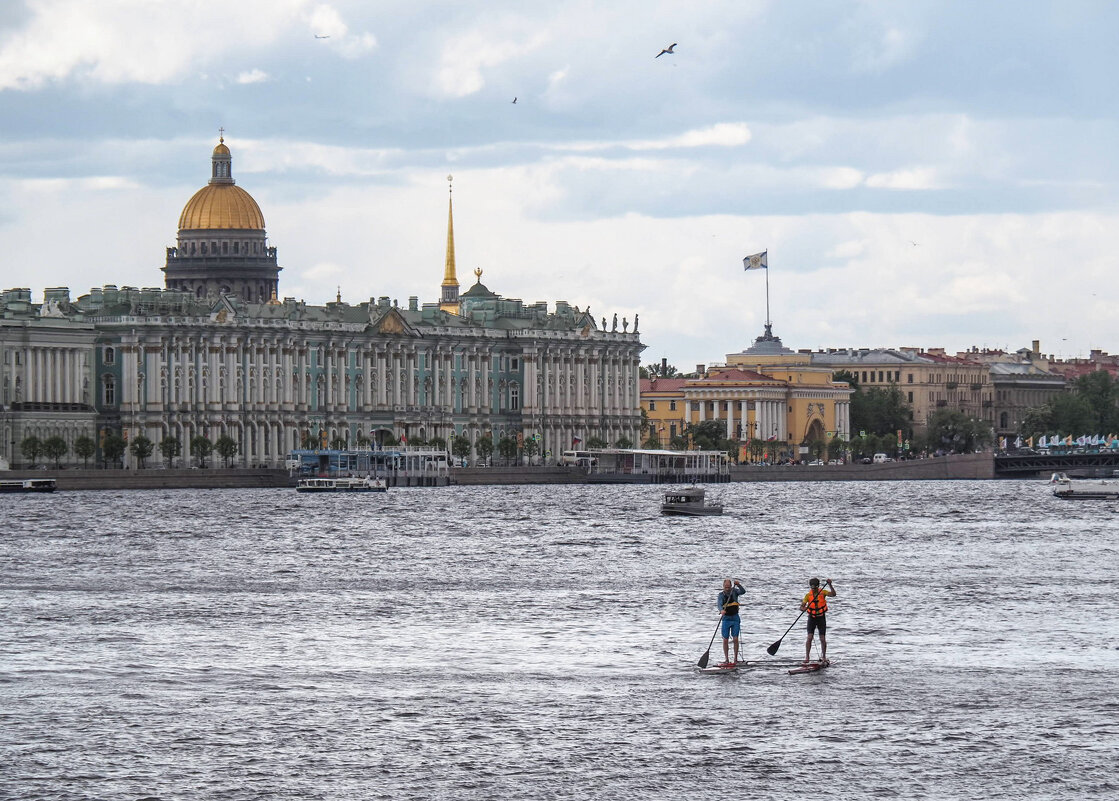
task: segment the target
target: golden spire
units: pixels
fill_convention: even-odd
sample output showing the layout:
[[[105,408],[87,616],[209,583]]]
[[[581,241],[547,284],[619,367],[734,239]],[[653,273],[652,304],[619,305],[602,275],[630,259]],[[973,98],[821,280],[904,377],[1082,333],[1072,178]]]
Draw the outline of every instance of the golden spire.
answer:
[[[444,279],[441,286],[453,286],[458,287],[455,259],[453,227],[453,199],[451,196],[453,191],[453,187],[449,186],[449,201],[448,224]],[[453,176],[448,175],[448,180],[449,184],[453,180]]]
[[[449,190],[448,224],[444,279],[441,285],[440,309],[455,314],[459,314],[459,285],[456,274],[453,228],[453,188],[450,184],[453,180],[453,176],[448,174]]]
[[[337,288],[336,300],[335,302],[341,304],[340,284]]]

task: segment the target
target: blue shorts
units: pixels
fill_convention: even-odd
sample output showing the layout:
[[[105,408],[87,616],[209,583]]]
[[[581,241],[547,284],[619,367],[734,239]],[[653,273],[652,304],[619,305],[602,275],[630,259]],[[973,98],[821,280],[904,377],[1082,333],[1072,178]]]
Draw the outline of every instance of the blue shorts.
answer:
[[[729,616],[725,615],[722,618],[722,635],[723,639],[727,639],[732,636],[737,638],[740,634],[740,615]]]

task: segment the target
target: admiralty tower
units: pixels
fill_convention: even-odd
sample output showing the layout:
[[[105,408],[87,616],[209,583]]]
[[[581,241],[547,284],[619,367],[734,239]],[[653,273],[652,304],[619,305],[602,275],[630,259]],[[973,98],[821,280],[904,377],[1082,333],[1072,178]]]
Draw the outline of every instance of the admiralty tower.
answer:
[[[194,194],[183,209],[179,219],[177,245],[166,249],[165,288],[189,292],[197,299],[216,299],[224,295],[237,295],[246,302],[266,303],[278,293],[278,267],[276,248],[268,246],[264,218],[258,205],[250,194],[236,184],[232,176],[230,151],[222,136],[212,155],[212,168],[210,182]]]

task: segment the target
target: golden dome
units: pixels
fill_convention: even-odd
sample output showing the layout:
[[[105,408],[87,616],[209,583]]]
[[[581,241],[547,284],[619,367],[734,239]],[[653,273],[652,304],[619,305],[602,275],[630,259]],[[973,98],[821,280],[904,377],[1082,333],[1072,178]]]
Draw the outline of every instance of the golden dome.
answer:
[[[258,204],[246,191],[231,183],[211,183],[201,189],[188,201],[181,214],[178,228],[184,230],[241,229],[260,230],[265,229],[265,222]]]
[[[225,145],[223,140],[214,148],[213,155],[223,155],[227,156],[230,155],[230,149]]]

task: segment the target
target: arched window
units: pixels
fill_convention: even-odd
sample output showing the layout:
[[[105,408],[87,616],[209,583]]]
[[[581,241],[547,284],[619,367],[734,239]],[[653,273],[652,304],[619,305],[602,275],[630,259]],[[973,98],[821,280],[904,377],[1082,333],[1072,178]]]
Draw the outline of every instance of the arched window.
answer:
[[[103,360],[104,364],[110,365],[115,363],[115,351],[113,347],[107,347],[104,349]]]
[[[104,406],[115,406],[116,402],[115,379],[111,376],[105,376],[104,381]]]

